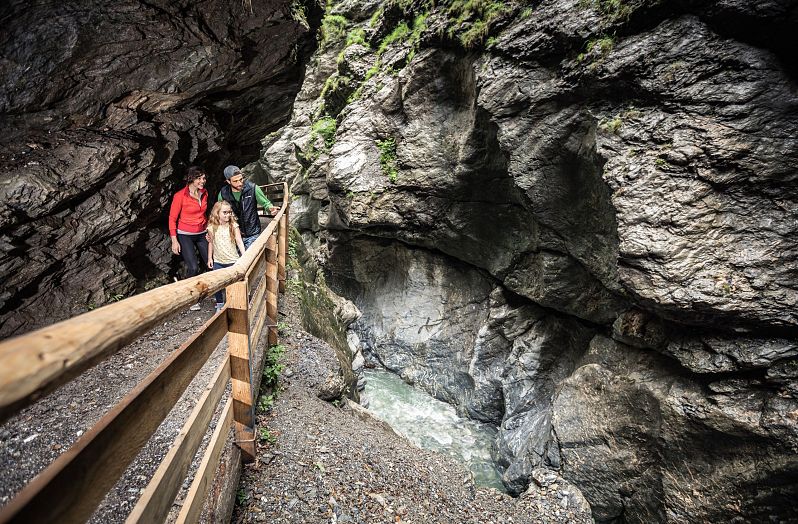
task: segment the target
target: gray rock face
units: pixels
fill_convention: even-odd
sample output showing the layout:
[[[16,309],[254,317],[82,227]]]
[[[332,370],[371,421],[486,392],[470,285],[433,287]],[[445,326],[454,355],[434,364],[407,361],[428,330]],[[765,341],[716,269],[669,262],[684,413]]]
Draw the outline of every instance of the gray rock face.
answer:
[[[553,467],[582,490],[599,521],[667,522],[795,519],[790,497],[798,495],[794,462],[798,331],[798,100],[790,39],[798,25],[796,2],[594,2],[545,0],[528,9],[512,8],[487,22],[490,41],[463,49],[481,13],[460,16],[455,5],[432,10],[422,21],[398,7],[375,12],[370,3],[347,1],[331,8],[349,18],[337,39],[331,38],[313,59],[289,126],[266,140],[260,166],[276,178],[290,180],[295,194],[294,223],[312,242],[332,286],[364,312],[356,327],[359,339],[380,362],[475,418],[500,424],[495,455],[510,490],[523,493],[539,466]]]
[[[698,384],[687,373],[660,355],[618,344],[604,337],[595,337],[580,366],[561,386],[553,407],[553,421],[562,460],[562,475],[577,485],[590,502],[597,522],[622,518],[630,522],[719,521],[737,517],[744,521],[793,520],[798,517],[793,504],[786,502],[794,497],[798,460],[795,453],[798,442],[798,420],[789,414],[798,408],[794,392],[758,380],[734,379]]]
[[[327,263],[332,279],[346,295],[351,296],[363,314],[354,325],[357,340],[364,348],[368,357],[440,399],[452,404],[468,417],[499,425],[495,459],[505,469],[504,480],[508,487],[518,493],[524,492],[533,469],[540,464],[559,466],[556,450],[550,448],[551,426],[550,407],[556,384],[569,375],[594,334],[593,330],[573,319],[552,314],[499,288],[481,272],[426,250],[408,248],[400,243],[355,238],[336,243]]]
[[[0,6],[0,16],[6,27],[0,39],[0,122],[4,130],[0,145],[0,336],[16,334],[47,324],[140,289],[146,281],[163,282],[173,266],[165,233],[169,201],[190,164],[202,164],[209,172],[209,190],[219,189],[222,165],[235,158],[236,162],[256,156],[261,136],[287,118],[301,79],[301,68],[312,33],[293,17],[289,2],[276,2],[254,5],[251,11],[242,3],[211,2],[198,6],[190,2],[83,2],[79,5],[50,3],[36,4],[11,0]]]

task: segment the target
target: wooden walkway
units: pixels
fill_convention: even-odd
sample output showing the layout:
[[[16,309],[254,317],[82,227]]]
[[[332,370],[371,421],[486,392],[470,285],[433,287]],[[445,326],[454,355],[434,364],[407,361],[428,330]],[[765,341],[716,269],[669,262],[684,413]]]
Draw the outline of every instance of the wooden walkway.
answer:
[[[279,193],[282,202],[278,213],[256,241],[232,267],[213,271],[138,295],[39,330],[0,343],[0,422],[112,355],[173,314],[226,287],[226,307],[211,318],[96,423],[0,511],[0,522],[85,522],[165,418],[177,400],[226,334],[229,357],[223,360],[126,522],[164,522],[229,382],[233,393],[226,403],[178,517],[177,522],[197,522],[231,425],[235,427],[236,443],[245,462],[255,459],[255,429],[254,405],[260,376],[252,362],[263,361],[252,353],[265,330],[269,346],[277,343],[277,307],[279,293],[284,291],[290,197],[286,183],[263,186],[268,193]]]

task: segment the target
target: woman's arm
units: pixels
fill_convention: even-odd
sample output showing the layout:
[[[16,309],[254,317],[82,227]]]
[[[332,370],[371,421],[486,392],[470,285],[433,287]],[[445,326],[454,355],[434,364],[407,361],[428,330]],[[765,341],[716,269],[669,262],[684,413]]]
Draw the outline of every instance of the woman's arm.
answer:
[[[207,231],[208,241],[208,250],[207,263],[209,269],[213,269],[213,250],[214,246],[213,241],[213,235],[212,231],[209,227]]]
[[[182,209],[182,198],[178,197],[179,193],[176,193],[173,197],[170,207],[169,218],[169,229],[171,240],[171,250],[175,255],[179,255],[181,250],[180,245],[177,239],[177,226],[178,218]]]

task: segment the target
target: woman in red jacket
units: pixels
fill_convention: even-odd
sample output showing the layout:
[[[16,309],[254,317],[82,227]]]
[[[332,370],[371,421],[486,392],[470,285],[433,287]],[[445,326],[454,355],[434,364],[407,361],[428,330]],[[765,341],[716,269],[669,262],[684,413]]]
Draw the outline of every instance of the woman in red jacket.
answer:
[[[169,228],[171,239],[171,250],[176,255],[181,254],[187,268],[187,277],[192,277],[199,273],[199,266],[196,254],[197,250],[202,260],[202,267],[207,266],[208,256],[208,244],[206,239],[207,223],[208,194],[205,188],[206,174],[200,167],[190,166],[185,177],[186,186],[175,194],[172,200],[169,216]],[[196,310],[200,309],[199,303],[190,308]]]

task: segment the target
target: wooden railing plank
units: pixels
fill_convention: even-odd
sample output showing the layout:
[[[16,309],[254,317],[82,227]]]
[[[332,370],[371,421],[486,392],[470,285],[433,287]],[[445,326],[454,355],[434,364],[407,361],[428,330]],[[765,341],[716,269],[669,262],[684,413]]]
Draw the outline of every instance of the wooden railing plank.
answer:
[[[248,270],[245,276],[247,280],[252,281],[255,279],[254,277],[261,274],[265,265],[266,261],[264,256],[259,256],[256,261],[254,265]]]
[[[267,306],[265,301],[261,301],[260,307],[255,316],[256,320],[251,329],[251,334],[250,339],[252,344],[255,345],[259,342],[262,332],[263,327],[270,321],[266,312]]]
[[[278,270],[279,292],[285,293],[286,267],[288,242],[288,211],[287,209],[280,219],[278,230],[278,252]]]
[[[0,342],[0,424],[16,412],[113,354],[140,335],[175,313],[234,282],[242,280],[256,258],[263,250],[268,239],[276,229],[284,208],[281,208],[275,219],[237,262],[229,268],[213,271],[146,292],[24,335]]]
[[[176,524],[194,523],[198,521],[207,494],[219,463],[220,458],[233,417],[233,400],[231,397],[227,402],[221,415],[196,474],[183,503],[181,510],[176,520]]]
[[[268,345],[274,345],[278,342],[276,325],[278,312],[277,305],[277,297],[279,288],[277,279],[278,271],[278,242],[274,235],[269,237],[266,246],[266,258],[267,262],[265,278],[267,282],[266,301],[266,314],[270,322],[270,326],[268,329]]]
[[[213,377],[169,451],[126,521],[127,524],[140,523],[147,524],[155,522],[163,522],[169,514],[170,509],[205,433],[230,378],[230,358],[225,358]]]
[[[171,354],[169,358],[153,371],[67,451],[36,477],[0,512],[0,523],[13,522],[70,522],[85,521],[164,419],[188,385],[224,336],[227,327],[224,315],[219,313],[204,324],[200,332]]]
[[[255,315],[260,313],[261,304],[263,303],[265,293],[268,286],[268,278],[264,275],[260,280],[258,286],[253,294],[252,298],[250,302],[250,317],[255,319]]]

